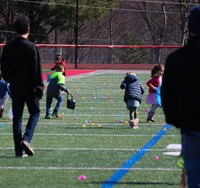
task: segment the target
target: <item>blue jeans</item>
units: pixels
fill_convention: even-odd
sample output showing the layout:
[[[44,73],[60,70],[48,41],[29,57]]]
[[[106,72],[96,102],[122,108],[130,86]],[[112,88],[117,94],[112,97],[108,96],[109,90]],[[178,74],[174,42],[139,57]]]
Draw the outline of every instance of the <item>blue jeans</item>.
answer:
[[[199,188],[200,186],[200,131],[194,131],[190,132],[182,133],[182,153],[184,160],[187,177],[188,185],[189,188]]]
[[[13,119],[13,135],[15,150],[15,154],[17,155],[21,155],[22,153],[22,149],[20,143],[23,140],[25,140],[29,142],[31,141],[40,115],[40,108],[39,101],[34,99],[33,97],[27,96],[21,97],[13,95],[12,97],[12,101]],[[26,103],[28,109],[29,115],[28,121],[26,126],[24,134],[22,136],[22,122],[24,107]]]
[[[63,98],[61,94],[60,95],[53,97],[51,97],[47,96],[46,99],[46,115],[50,115],[51,113],[51,105],[54,97],[57,101],[57,102],[55,107],[53,111],[54,113],[58,113],[59,110],[61,106],[63,99]]]

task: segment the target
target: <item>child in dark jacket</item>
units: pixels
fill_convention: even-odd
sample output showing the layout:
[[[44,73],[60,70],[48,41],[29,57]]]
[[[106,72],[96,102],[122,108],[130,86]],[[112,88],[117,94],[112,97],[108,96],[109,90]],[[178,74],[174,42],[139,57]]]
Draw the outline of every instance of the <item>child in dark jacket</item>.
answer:
[[[121,89],[125,89],[124,100],[124,101],[126,104],[128,111],[129,109],[129,114],[130,118],[129,125],[130,126],[135,129],[137,129],[139,120],[137,117],[137,109],[140,105],[142,100],[142,96],[144,93],[144,88],[142,84],[135,74],[130,72],[126,73],[125,77],[120,86]],[[134,116],[133,114],[134,112]]]
[[[45,119],[50,119],[50,113],[51,115],[50,109],[51,111],[51,106],[53,99],[53,98],[57,100],[57,102],[52,114],[53,117],[59,118],[62,117],[58,115],[58,110],[59,112],[63,99],[62,94],[63,90],[65,93],[71,94],[69,90],[64,87],[65,81],[65,76],[63,75],[64,67],[61,65],[57,65],[56,68],[55,72],[50,76],[50,81],[47,87],[46,96],[46,114]]]

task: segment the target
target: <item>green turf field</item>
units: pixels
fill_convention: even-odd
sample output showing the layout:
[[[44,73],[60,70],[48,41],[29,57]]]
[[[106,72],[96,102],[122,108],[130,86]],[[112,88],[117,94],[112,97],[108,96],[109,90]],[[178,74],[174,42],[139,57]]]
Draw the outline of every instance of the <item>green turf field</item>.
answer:
[[[66,108],[66,95],[60,113],[65,118],[59,119],[53,118],[49,120],[44,119],[45,113],[45,94],[41,102],[41,116],[34,136],[31,144],[35,151],[35,155],[24,159],[14,157],[14,153],[11,127],[12,121],[6,116],[10,105],[10,100],[8,100],[5,114],[3,119],[0,119],[0,188],[96,188],[101,188],[107,181],[107,187],[126,188],[132,187],[137,188],[177,188],[179,185],[181,170],[176,166],[176,156],[167,155],[163,154],[168,151],[166,147],[170,144],[180,144],[180,135],[178,130],[172,127],[162,136],[154,146],[149,148],[144,155],[135,162],[122,177],[115,182],[108,182],[111,176],[114,174],[142,148],[147,143],[160,131],[164,129],[165,122],[161,107],[157,110],[155,115],[156,123],[147,123],[145,122],[149,106],[145,104],[145,99],[148,89],[145,84],[150,77],[150,73],[137,73],[138,78],[141,80],[145,87],[144,99],[138,111],[138,115],[140,120],[139,129],[135,130],[130,128],[126,122],[130,118],[123,99],[124,90],[121,90],[119,86],[124,77],[124,73],[120,71],[114,72],[105,72],[104,71],[86,75],[70,77],[66,79],[66,84],[76,98],[77,105],[75,110],[70,110]],[[79,175],[84,175],[88,178],[82,182],[78,180]],[[27,111],[25,108],[23,128],[28,116]],[[158,160],[154,160],[154,156],[159,156]]]

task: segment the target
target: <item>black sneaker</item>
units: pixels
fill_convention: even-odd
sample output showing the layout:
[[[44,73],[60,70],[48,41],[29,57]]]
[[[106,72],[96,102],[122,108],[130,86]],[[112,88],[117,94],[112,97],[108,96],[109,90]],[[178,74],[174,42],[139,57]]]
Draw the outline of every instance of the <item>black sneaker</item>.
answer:
[[[54,112],[53,111],[52,116],[57,118],[57,114],[58,113]]]
[[[146,121],[147,122],[155,122],[155,119],[151,118],[152,119],[147,118]]]
[[[25,140],[23,140],[22,142],[21,140],[21,145],[22,147],[25,151],[25,153],[31,156],[34,155],[34,151],[31,147],[29,142]]]
[[[46,115],[44,119],[50,119],[51,118],[50,115]]]
[[[62,116],[57,114],[57,112],[53,112],[52,115],[53,117],[58,118],[62,118]]]

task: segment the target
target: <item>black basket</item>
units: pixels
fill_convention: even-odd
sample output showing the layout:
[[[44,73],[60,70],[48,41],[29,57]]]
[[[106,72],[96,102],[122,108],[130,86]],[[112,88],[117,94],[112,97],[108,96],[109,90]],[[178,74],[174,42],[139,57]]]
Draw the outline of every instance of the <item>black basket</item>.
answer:
[[[67,108],[70,109],[75,109],[76,103],[75,98],[74,100],[73,95],[70,95],[72,94],[67,94]],[[69,99],[69,95],[72,97],[70,98]]]

